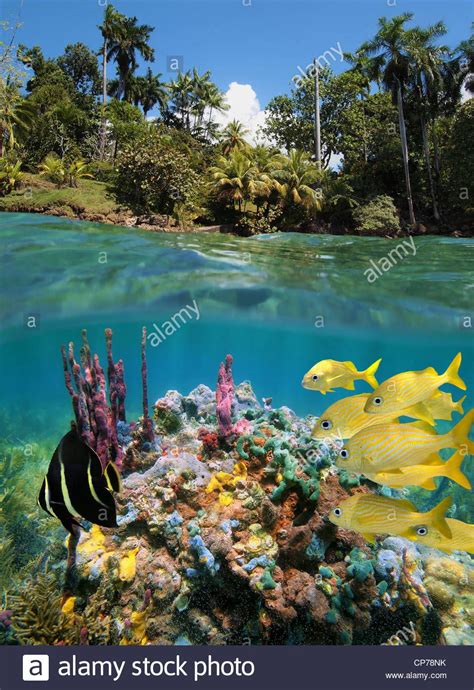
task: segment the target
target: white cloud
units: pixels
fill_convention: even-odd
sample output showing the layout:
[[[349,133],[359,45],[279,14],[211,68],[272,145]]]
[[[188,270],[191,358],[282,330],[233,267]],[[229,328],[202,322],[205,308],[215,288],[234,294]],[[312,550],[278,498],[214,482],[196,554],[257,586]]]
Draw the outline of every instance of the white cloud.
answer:
[[[265,121],[265,111],[261,109],[260,103],[254,88],[249,84],[240,84],[237,82],[232,82],[225,94],[226,101],[231,108],[223,113],[216,113],[213,119],[224,128],[229,122],[235,119],[241,122],[250,132],[247,138],[253,145],[257,140],[262,141],[262,136],[258,134],[258,128],[264,125]]]

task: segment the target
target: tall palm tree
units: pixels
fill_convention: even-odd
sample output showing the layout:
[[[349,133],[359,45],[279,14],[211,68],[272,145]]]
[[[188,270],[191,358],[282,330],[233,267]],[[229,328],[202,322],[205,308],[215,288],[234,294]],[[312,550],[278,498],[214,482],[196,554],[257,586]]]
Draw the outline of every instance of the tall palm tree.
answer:
[[[443,68],[450,55],[448,46],[436,45],[434,41],[445,35],[447,30],[443,22],[439,22],[425,29],[417,28],[407,31],[407,45],[412,64],[412,85],[421,127],[424,157],[427,171],[434,218],[439,221],[439,210],[431,163],[429,138],[428,119],[436,119],[439,103],[438,95],[443,89]]]
[[[182,127],[190,131],[191,127],[191,121],[190,121],[194,87],[192,76],[189,71],[185,73],[179,73],[175,80],[168,84],[168,88],[170,95],[170,100],[172,101],[174,109],[180,119]]]
[[[223,113],[229,110],[230,106],[226,101],[225,96],[215,84],[210,83],[205,96],[205,101],[208,112],[208,118],[206,127],[208,140],[210,139],[212,118],[214,112]]]
[[[221,139],[222,148],[224,155],[228,155],[235,149],[241,150],[247,148],[247,143],[244,138],[251,132],[241,123],[235,119],[229,122],[222,132]]]
[[[98,27],[102,35],[103,42],[101,51],[102,57],[102,116],[100,140],[100,158],[103,159],[105,151],[106,131],[106,116],[107,94],[107,69],[109,42],[114,41],[118,35],[120,24],[125,20],[125,16],[119,13],[111,4],[107,4],[104,13],[103,23]]]
[[[154,28],[147,25],[137,25],[137,17],[126,17],[118,23],[116,34],[110,39],[108,48],[107,57],[108,60],[112,59],[116,61],[119,81],[119,92],[118,97],[122,98],[124,94],[127,80],[133,73],[137,66],[137,53],[139,53],[144,60],[150,61],[154,61],[154,50],[149,45],[150,35]]]
[[[373,39],[366,42],[360,47],[359,52],[372,59],[371,72],[382,84],[385,89],[391,92],[393,101],[397,105],[400,137],[405,177],[407,201],[410,223],[413,227],[416,223],[414,211],[409,168],[409,157],[404,110],[404,95],[410,76],[410,57],[407,51],[407,34],[406,23],[413,18],[413,13],[405,13],[389,19],[383,17],[378,20],[379,29]]]
[[[316,210],[320,210],[322,206],[322,200],[315,190],[314,186],[321,178],[321,172],[311,160],[309,154],[301,150],[296,149],[292,149],[287,156],[280,155],[278,158],[278,168],[273,172],[274,176],[279,183],[279,190],[282,196],[286,201],[299,206],[299,205]]]

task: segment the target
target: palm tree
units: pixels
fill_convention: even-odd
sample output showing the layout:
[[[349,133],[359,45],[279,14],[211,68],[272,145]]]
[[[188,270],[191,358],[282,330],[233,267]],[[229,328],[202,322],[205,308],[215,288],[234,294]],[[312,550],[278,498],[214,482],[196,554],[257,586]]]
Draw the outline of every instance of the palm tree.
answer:
[[[205,96],[205,103],[208,110],[207,133],[208,141],[211,137],[212,131],[212,117],[214,112],[224,113],[230,109],[230,105],[226,101],[225,96],[214,83],[210,83]]]
[[[21,97],[15,85],[6,83],[0,78],[0,157],[3,157],[5,140],[9,148],[13,149],[21,138],[26,134],[33,121],[36,112],[36,108],[33,103]]]
[[[93,178],[93,176],[88,170],[88,166],[86,162],[80,159],[78,159],[70,164],[67,169],[67,174],[69,178],[69,185],[72,187],[78,187],[77,183],[79,179],[86,178]]]
[[[241,123],[235,119],[229,122],[223,131],[221,137],[222,148],[224,155],[228,155],[235,149],[241,150],[245,149],[248,145],[244,138],[251,132]]]
[[[45,176],[57,185],[59,189],[65,181],[66,173],[63,160],[58,157],[54,154],[48,154],[42,163],[38,167],[40,177],[41,176]]]
[[[191,110],[193,99],[193,88],[194,90],[193,80],[189,71],[184,74],[180,72],[175,80],[171,82],[168,86],[170,94],[170,100],[173,102],[174,110],[180,118],[182,127],[190,131],[191,128],[190,123]]]
[[[315,190],[314,186],[321,178],[321,173],[306,152],[296,149],[291,149],[288,156],[279,155],[278,160],[278,167],[273,174],[279,185],[279,190],[281,195],[286,201],[299,206],[299,205],[316,210],[320,210],[322,206],[322,200],[320,195]]]
[[[125,20],[125,16],[119,13],[111,4],[107,4],[104,13],[103,23],[98,27],[101,32],[103,41],[101,52],[103,64],[102,67],[102,117],[100,141],[100,158],[103,159],[105,151],[106,131],[106,116],[107,94],[107,69],[109,42],[114,41],[118,35],[120,25]]]
[[[413,206],[409,165],[409,157],[404,110],[404,94],[410,77],[410,57],[407,51],[407,31],[405,27],[406,23],[412,19],[413,13],[406,13],[389,19],[383,17],[378,20],[379,28],[374,38],[361,46],[358,52],[372,59],[371,72],[382,84],[384,88],[392,93],[393,102],[397,105],[398,113],[400,137],[405,177],[407,200],[410,222],[413,227],[416,223]]]
[[[447,46],[441,46],[434,44],[435,40],[446,34],[447,30],[443,22],[438,23],[425,29],[416,28],[407,32],[407,38],[408,52],[412,61],[412,84],[421,126],[424,157],[427,170],[434,219],[439,221],[439,211],[431,165],[428,124],[429,117],[434,121],[438,113],[439,100],[438,95],[443,89],[443,68],[450,54]]]
[[[145,76],[132,76],[128,90],[128,100],[137,106],[141,104],[145,118],[148,112],[158,103],[162,112],[167,105],[168,94],[165,83],[160,81],[161,73],[154,75],[149,67]]]
[[[234,149],[228,156],[220,156],[216,165],[210,168],[210,173],[213,187],[217,192],[218,198],[231,201],[234,206],[236,202],[240,213],[242,210],[242,204],[251,199],[256,195],[263,191],[263,184],[261,180],[257,179],[257,171],[253,162],[244,152],[238,149]]]
[[[150,61],[154,61],[154,51],[149,45],[150,35],[154,28],[147,25],[137,25],[137,17],[124,17],[116,26],[116,31],[109,41],[107,56],[107,60],[113,59],[117,63],[117,67],[119,82],[119,88],[118,99],[122,98],[124,94],[127,80],[133,73],[137,66],[137,53],[139,53],[144,60]]]

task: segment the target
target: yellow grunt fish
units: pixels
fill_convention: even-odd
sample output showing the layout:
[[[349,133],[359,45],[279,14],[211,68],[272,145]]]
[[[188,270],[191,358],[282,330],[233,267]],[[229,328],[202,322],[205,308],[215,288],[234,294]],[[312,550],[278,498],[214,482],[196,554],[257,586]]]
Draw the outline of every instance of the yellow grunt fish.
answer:
[[[423,402],[432,397],[438,388],[445,383],[449,383],[466,391],[466,385],[459,376],[458,372],[462,357],[459,352],[449,366],[444,374],[439,375],[433,367],[418,371],[409,371],[398,374],[386,380],[370,395],[364,408],[367,413],[372,414],[395,412],[399,413],[403,410]],[[427,410],[421,409],[419,418],[430,423],[434,422],[433,415]]]
[[[474,443],[467,438],[474,420],[474,409],[471,409],[447,434],[437,435],[431,427],[420,428],[420,424],[386,424],[367,427],[363,429],[345,443],[344,447],[340,451],[336,464],[340,467],[353,472],[371,475],[384,471],[395,470],[405,467],[432,463],[435,459],[438,463],[442,461],[437,454],[443,448],[454,448],[460,450],[465,455],[474,453]]]
[[[444,516],[452,503],[452,498],[448,497],[442,501],[433,509],[425,513],[418,512],[412,503],[403,499],[396,499],[370,494],[356,494],[343,502],[329,513],[329,520],[338,527],[360,532],[368,542],[374,542],[374,535],[385,534],[410,538],[419,527],[433,527],[447,537],[451,538],[451,531]]]
[[[317,421],[312,431],[312,436],[317,439],[350,439],[362,429],[374,425],[399,421],[398,415],[394,413],[372,415],[365,412],[364,407],[370,394],[366,393],[347,397],[337,401],[325,410]],[[433,415],[437,419],[449,419],[451,415],[445,417],[449,405],[448,401],[436,402],[437,409],[430,399],[424,403],[428,409],[433,410]],[[403,410],[402,416],[417,418],[417,406]],[[464,398],[450,407],[463,412],[461,404]],[[443,394],[450,398],[451,403],[453,402],[450,394]],[[425,428],[421,424],[419,428]]]
[[[416,528],[412,528],[411,533],[408,538],[430,547],[449,552],[456,551],[464,551],[474,555],[474,525],[462,522],[458,520],[450,518],[445,519],[451,531],[451,538],[446,537],[433,527],[427,527],[423,525]]]
[[[367,475],[369,479],[376,483],[385,485],[394,488],[401,488],[407,486],[418,486],[430,490],[436,489],[436,484],[433,477],[446,477],[454,481],[467,490],[471,490],[471,485],[468,479],[462,471],[461,468],[465,456],[461,451],[456,451],[447,462],[442,462],[434,464],[426,464],[403,468],[392,471],[387,471],[378,473],[371,475]]]
[[[378,385],[375,374],[382,359],[376,361],[364,371],[358,371],[353,363],[349,361],[341,362],[329,359],[323,360],[314,365],[304,376],[301,384],[305,388],[318,391],[324,394],[328,392],[333,392],[333,388],[342,388],[354,390],[354,380],[363,380],[376,389]]]

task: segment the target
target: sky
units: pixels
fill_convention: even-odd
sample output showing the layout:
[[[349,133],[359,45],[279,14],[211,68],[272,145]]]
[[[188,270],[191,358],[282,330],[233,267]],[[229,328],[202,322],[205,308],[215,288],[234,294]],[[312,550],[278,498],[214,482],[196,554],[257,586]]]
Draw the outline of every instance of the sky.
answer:
[[[473,17],[472,0],[116,0],[112,3],[121,13],[137,16],[139,21],[155,27],[150,43],[155,50],[154,72],[161,72],[164,80],[171,80],[176,74],[168,70],[170,57],[180,56],[184,71],[195,66],[201,73],[209,69],[213,79],[226,94],[231,108],[225,119],[238,118],[254,132],[263,123],[265,106],[273,96],[290,91],[291,79],[313,59],[330,50],[331,66],[337,73],[348,68],[339,55],[340,51],[350,52],[375,34],[379,17],[414,12],[416,24],[425,25],[444,19],[449,31],[443,42],[454,47],[469,35]],[[60,55],[67,43],[82,42],[97,51],[101,45],[98,28],[107,0],[0,0],[1,18],[14,22],[20,13],[21,28],[17,37],[17,43],[41,46],[48,57]]]

